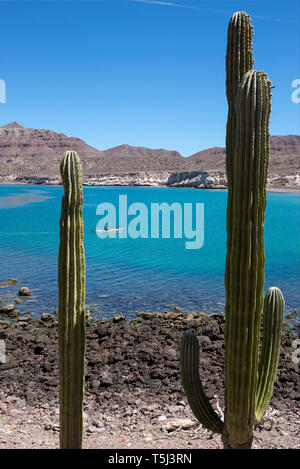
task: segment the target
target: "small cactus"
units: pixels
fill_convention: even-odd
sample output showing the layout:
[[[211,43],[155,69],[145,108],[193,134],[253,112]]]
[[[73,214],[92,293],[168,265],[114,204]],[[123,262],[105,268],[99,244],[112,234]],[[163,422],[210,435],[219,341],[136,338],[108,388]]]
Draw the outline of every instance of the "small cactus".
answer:
[[[58,310],[59,332],[59,364],[60,386],[59,392],[60,406],[60,448],[65,449],[78,449],[82,448],[83,422],[83,409],[85,354],[85,313],[84,309],[85,297],[85,262],[83,240],[83,220],[82,216],[83,198],[80,161],[76,152],[66,151],[60,168],[64,191],[62,200],[60,224],[60,238],[58,270],[59,304]]]

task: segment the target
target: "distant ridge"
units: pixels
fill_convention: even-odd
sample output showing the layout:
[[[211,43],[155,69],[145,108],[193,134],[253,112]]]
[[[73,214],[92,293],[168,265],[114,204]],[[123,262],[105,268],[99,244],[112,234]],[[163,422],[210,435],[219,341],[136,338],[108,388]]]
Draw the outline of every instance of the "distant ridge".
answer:
[[[0,127],[0,181],[4,181],[28,179],[60,180],[59,167],[64,151],[69,150],[77,151],[82,161],[83,173],[86,178],[92,178],[96,181],[99,175],[114,175],[108,180],[122,180],[121,174],[135,174],[127,180],[135,180],[137,174],[143,172],[166,173],[171,174],[175,173],[204,172],[210,173],[217,171],[225,174],[225,148],[215,147],[200,151],[188,157],[183,157],[177,150],[153,149],[125,144],[101,151],[89,145],[79,138],[66,136],[65,134],[45,129],[33,129],[24,127],[17,122],[11,122]],[[297,184],[297,175],[300,175],[300,136],[296,135],[270,136],[270,151],[269,174],[284,177],[288,175],[296,175],[294,179]],[[143,176],[139,181],[139,185],[143,185]],[[151,181],[152,176],[148,174],[147,178]],[[165,181],[165,176],[157,179]],[[187,181],[190,176],[186,175]]]
[[[270,150],[269,173],[275,173],[281,175],[290,174],[294,172],[300,172],[300,136],[296,135],[288,135],[286,136],[270,136]],[[225,164],[226,152],[225,148],[219,147],[214,147],[209,149],[198,152],[186,158],[186,168],[190,169],[215,170],[225,171]]]
[[[11,122],[13,123],[6,124],[3,126],[1,127],[4,128],[25,128],[17,122]]]

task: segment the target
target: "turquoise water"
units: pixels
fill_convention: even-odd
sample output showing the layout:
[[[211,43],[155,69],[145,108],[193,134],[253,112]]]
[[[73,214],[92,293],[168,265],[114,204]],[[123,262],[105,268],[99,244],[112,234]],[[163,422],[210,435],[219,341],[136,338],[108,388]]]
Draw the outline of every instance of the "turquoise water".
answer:
[[[223,312],[225,299],[224,286],[224,269],[226,249],[226,208],[227,192],[222,190],[206,190],[154,188],[84,187],[85,250],[86,254],[87,281],[86,304],[88,308],[97,307],[94,318],[108,318],[116,314],[124,314],[128,319],[140,311],[164,311],[178,305],[184,312],[193,311]],[[21,185],[1,185],[0,190],[0,282],[14,276],[20,283],[16,286],[0,288],[0,297],[5,301],[15,301],[19,286],[28,286],[32,292],[32,296],[17,307],[21,311],[29,311],[37,316],[45,312],[53,312],[57,307],[57,259],[59,239],[59,222],[62,187]],[[96,206],[102,202],[113,202],[117,207],[119,194],[127,194],[129,204],[142,201],[149,209],[152,202],[183,203],[204,203],[204,246],[198,250],[185,250],[186,239],[119,239],[99,239],[93,231],[100,217],[96,213]],[[287,313],[299,308],[300,264],[300,194],[268,193],[265,232],[266,262],[266,288],[275,285],[280,287],[285,297]]]

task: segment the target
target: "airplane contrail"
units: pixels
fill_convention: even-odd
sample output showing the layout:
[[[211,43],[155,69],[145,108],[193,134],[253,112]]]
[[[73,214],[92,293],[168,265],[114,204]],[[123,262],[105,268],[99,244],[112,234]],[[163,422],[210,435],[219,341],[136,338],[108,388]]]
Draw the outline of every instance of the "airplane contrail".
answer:
[[[231,14],[231,12],[226,11],[222,10],[206,8],[207,7],[201,7],[192,5],[180,4],[172,2],[161,0],[163,1],[155,0],[128,0],[126,1],[137,3],[143,3],[157,5],[174,7],[187,9],[200,10],[215,12],[227,14]]]
[[[173,7],[189,9],[197,10],[206,11],[231,15],[232,11],[231,12],[223,10],[203,7],[201,7],[194,5],[179,4],[174,2],[155,0],[125,0],[129,2],[141,3],[157,5]],[[266,20],[271,20],[279,22],[286,22],[294,24],[300,24],[300,22],[286,19],[282,18],[270,17],[250,14],[251,17],[254,18]]]
[[[215,13],[219,13],[228,15],[232,15],[233,11],[229,11],[192,5],[183,4],[175,3],[174,1],[156,0],[86,0],[86,4],[88,1],[93,2],[105,2],[109,3],[112,2],[119,3],[124,3],[126,2],[131,3],[135,3],[155,5],[162,6],[179,8],[211,12]],[[286,23],[295,24],[299,25],[300,21],[295,21],[283,18],[272,17],[250,14],[251,17],[263,20],[267,20]],[[47,0],[50,2],[54,1],[69,2],[75,1],[79,3],[84,0]],[[33,0],[31,1],[41,2],[46,0]],[[1,3],[8,0],[0,0]],[[22,2],[28,0],[20,0],[22,4]],[[180,1],[185,1],[183,0],[177,0]]]

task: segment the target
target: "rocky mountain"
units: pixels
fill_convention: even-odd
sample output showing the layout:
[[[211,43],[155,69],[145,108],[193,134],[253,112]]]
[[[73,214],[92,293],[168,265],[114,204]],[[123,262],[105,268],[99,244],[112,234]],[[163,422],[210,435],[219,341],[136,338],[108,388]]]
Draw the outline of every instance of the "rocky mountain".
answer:
[[[156,150],[143,147],[136,147],[128,145],[122,145],[104,151],[102,152],[101,167],[101,171],[107,171],[109,172],[118,170],[121,171],[140,171],[151,170],[160,171],[181,169],[184,158],[178,151],[171,151],[160,149]]]
[[[290,135],[286,136],[270,136],[270,151],[269,174],[283,176],[294,173],[299,173],[300,167],[300,136],[294,135]],[[215,147],[194,154],[189,157],[185,158],[186,168],[188,169],[207,170],[205,171],[216,170],[225,171],[225,161],[226,153],[225,148]]]
[[[59,163],[63,152],[69,149],[73,149],[79,153],[83,159],[94,158],[98,158],[102,153],[90,146],[78,138],[67,136],[50,130],[25,128],[16,122],[0,127],[0,177],[9,177],[13,180],[23,176],[28,177],[33,176],[48,177],[50,178],[59,176]]]
[[[71,149],[77,151],[80,156],[83,168],[84,182],[90,185],[158,185],[194,187],[226,187],[225,156],[225,148],[216,147],[201,151],[185,158],[178,152],[161,149],[153,149],[123,145],[102,151],[92,147],[79,138],[67,136],[50,130],[26,128],[16,122],[0,126],[0,182],[26,182],[56,184],[60,183],[59,166],[64,151]],[[300,187],[300,136],[294,135],[270,137],[269,185],[275,187]]]

